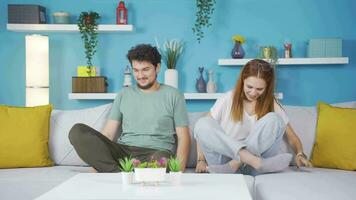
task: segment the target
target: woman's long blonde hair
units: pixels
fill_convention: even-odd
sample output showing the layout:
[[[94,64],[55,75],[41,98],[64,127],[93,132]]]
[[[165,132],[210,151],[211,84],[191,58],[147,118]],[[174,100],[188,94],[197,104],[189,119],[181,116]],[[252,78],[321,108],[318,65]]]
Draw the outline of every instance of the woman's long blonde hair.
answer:
[[[266,86],[265,90],[262,95],[258,98],[256,103],[255,112],[257,115],[257,119],[259,119],[268,113],[274,111],[274,89],[275,77],[274,68],[272,68],[271,64],[263,60],[258,59],[254,59],[245,64],[241,71],[239,78],[237,81],[236,86],[233,93],[233,99],[231,109],[231,117],[234,122],[242,121],[243,117],[243,100],[247,99],[243,89],[244,85],[244,80],[249,77],[253,76],[262,79],[266,82]]]

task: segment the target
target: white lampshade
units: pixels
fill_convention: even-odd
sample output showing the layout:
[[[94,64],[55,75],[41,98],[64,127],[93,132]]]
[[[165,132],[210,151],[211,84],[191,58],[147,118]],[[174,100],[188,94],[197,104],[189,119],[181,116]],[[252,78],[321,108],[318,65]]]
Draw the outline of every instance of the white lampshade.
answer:
[[[27,35],[26,38],[26,106],[31,106],[44,105],[49,103],[49,41],[47,36],[37,35]]]

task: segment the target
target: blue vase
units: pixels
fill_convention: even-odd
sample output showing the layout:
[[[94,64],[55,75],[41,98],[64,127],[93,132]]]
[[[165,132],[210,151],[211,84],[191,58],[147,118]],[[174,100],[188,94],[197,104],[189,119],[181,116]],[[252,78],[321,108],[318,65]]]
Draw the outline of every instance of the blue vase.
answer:
[[[234,48],[232,50],[231,54],[232,58],[236,59],[240,59],[244,57],[245,53],[240,42],[235,42]]]
[[[204,67],[199,67],[200,76],[198,80],[197,78],[196,84],[196,88],[197,92],[202,93],[206,93],[206,81],[204,79],[203,75]]]

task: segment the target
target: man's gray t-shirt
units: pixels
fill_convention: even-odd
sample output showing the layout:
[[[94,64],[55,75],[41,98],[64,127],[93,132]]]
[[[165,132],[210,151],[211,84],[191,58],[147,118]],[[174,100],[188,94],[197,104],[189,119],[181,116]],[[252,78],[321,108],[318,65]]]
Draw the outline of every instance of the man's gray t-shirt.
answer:
[[[188,126],[188,119],[184,96],[176,88],[161,84],[159,90],[149,93],[145,93],[136,87],[131,87],[123,88],[116,97],[109,115],[109,119],[114,120],[121,121],[122,127],[122,132],[117,142],[126,145],[150,148],[172,152],[175,144],[174,133],[175,135],[175,127],[181,127]]]

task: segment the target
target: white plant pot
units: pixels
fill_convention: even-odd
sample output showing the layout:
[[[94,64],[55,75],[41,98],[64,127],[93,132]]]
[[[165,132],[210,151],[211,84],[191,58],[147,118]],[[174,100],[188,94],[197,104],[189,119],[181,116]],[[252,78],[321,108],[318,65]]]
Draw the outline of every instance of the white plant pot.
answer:
[[[122,184],[124,185],[128,185],[133,183],[133,177],[134,173],[132,172],[121,172],[122,180]]]
[[[170,172],[169,174],[169,178],[172,185],[180,185],[181,183],[182,172]]]
[[[138,182],[148,183],[151,182],[156,182],[164,181],[166,177],[166,168],[136,168],[134,169],[135,173],[135,180]]]
[[[165,71],[164,80],[165,85],[167,85],[171,86],[175,88],[178,88],[178,71],[174,69],[168,69]]]

